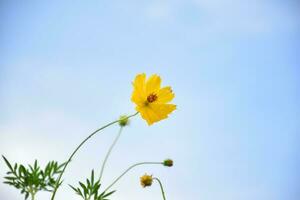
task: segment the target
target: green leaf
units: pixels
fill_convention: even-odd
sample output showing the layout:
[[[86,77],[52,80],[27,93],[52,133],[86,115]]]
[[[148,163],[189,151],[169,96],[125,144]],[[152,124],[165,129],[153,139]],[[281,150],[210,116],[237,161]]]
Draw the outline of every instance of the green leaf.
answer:
[[[4,177],[4,179],[13,181],[17,179],[17,177]]]
[[[29,193],[26,193],[25,196],[25,200],[28,199],[29,195]]]
[[[84,192],[84,193],[85,198],[88,194],[88,189],[87,188],[83,183],[79,182],[79,183],[82,188]]]
[[[26,175],[26,170],[24,166],[22,165],[20,165],[19,168],[18,172],[19,170],[19,176]]]
[[[101,194],[102,198],[108,197],[109,196],[113,194],[114,192],[115,194],[115,190],[106,194],[104,192]]]
[[[17,163],[15,163],[13,171],[16,172],[16,171],[18,167]]]
[[[91,186],[89,179],[86,179],[87,185],[87,189],[90,189],[88,190],[92,189]]]
[[[34,169],[37,169],[38,165],[37,160],[35,160],[34,165]]]
[[[77,193],[78,193],[78,190],[76,188],[69,184],[70,187]]]
[[[93,186],[94,182],[94,170],[92,170],[91,177],[91,183]]]
[[[11,165],[7,159],[2,155],[2,157],[4,160],[6,164],[9,168],[12,172],[13,170],[13,169]]]

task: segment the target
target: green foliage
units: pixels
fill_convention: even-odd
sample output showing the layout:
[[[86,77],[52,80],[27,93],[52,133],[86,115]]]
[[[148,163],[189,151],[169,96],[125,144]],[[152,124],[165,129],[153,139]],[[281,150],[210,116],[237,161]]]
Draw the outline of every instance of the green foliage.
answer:
[[[71,185],[69,185],[75,192],[85,200],[110,200],[107,198],[115,192],[115,191],[110,192],[106,193],[106,192],[99,193],[99,190],[101,185],[99,180],[95,182],[94,177],[94,170],[92,170],[90,179],[86,179],[86,184],[79,182],[80,187],[77,187],[77,188]]]
[[[28,165],[28,168],[21,164],[16,163],[13,165],[3,156],[2,156],[9,170],[6,174],[8,175],[3,178],[5,179],[4,183],[12,186],[20,190],[22,194],[24,194],[26,200],[31,194],[32,200],[38,191],[45,191],[52,192],[56,184],[56,180],[58,175],[62,172],[62,169],[65,163],[59,165],[56,161],[52,161],[47,164],[43,171],[39,165],[36,159],[33,165]]]

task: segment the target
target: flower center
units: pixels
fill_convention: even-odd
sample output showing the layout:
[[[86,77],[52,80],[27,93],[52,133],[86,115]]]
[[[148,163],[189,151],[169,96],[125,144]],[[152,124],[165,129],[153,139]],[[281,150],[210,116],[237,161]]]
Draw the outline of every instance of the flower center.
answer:
[[[157,95],[155,94],[150,94],[147,98],[147,102],[151,103],[157,100]]]

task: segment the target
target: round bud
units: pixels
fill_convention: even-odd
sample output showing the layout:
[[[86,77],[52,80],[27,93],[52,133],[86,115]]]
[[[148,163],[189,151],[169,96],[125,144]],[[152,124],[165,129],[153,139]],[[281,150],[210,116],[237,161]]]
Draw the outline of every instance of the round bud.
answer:
[[[172,167],[173,165],[173,160],[169,159],[165,159],[167,160],[164,160],[163,165],[168,167]]]
[[[122,115],[121,117],[120,115],[119,121],[119,125],[123,127],[129,124],[129,120],[128,116],[124,115]]]

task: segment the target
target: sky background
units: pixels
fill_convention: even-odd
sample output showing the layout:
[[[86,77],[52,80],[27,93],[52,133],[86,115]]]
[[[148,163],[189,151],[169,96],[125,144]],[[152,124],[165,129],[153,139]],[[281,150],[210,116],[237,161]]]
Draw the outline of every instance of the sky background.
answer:
[[[149,127],[139,116],[132,119],[130,126],[126,127],[108,163],[103,180],[106,185],[131,164],[142,161],[159,161],[171,157],[175,162],[173,169],[160,166],[147,166],[136,168],[116,185],[117,192],[111,199],[130,200],[146,200],[161,199],[159,187],[156,183],[152,188],[142,189],[139,184],[139,176],[146,172],[161,178],[165,186],[167,199],[178,200],[294,200],[299,199],[300,175],[299,119],[300,115],[300,56],[300,37],[299,2],[291,0],[227,0],[204,0],[110,1],[106,0],[84,1],[17,1],[1,0],[0,5],[0,152],[12,162],[31,163],[37,158],[43,166],[49,160],[65,161],[76,146],[91,132],[122,114],[134,113],[134,106],[130,101],[132,89],[131,82],[137,73],[160,74],[164,85],[171,85],[176,95],[174,101],[179,107],[168,119]],[[89,176],[91,169],[98,171],[106,151],[118,131],[118,126],[112,126],[93,138],[81,149],[67,170],[64,177],[65,183],[72,184]],[[16,189],[0,183],[0,200],[18,200],[23,198]],[[66,184],[57,192],[57,200],[79,199]],[[49,193],[39,193],[36,199],[45,200],[51,198]],[[0,176],[4,176],[7,169],[5,163],[0,161]]]

